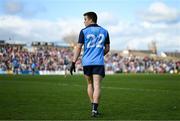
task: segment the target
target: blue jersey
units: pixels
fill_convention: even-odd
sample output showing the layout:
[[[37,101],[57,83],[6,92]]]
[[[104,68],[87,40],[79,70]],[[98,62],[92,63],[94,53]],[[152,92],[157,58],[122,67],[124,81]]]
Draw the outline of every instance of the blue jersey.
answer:
[[[104,65],[104,48],[105,44],[109,44],[110,43],[108,31],[101,27],[96,24],[92,24],[81,30],[79,37],[79,39],[78,43],[83,43],[84,45],[84,51],[82,59],[82,64],[83,66],[98,65]]]
[[[17,58],[13,58],[12,63],[15,68],[18,68],[19,66],[19,62]]]
[[[32,63],[31,66],[32,69],[35,69],[36,67],[36,63]]]

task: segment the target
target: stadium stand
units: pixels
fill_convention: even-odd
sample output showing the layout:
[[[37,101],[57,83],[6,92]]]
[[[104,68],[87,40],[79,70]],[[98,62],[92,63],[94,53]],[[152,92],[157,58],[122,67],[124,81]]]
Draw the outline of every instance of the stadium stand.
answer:
[[[73,47],[69,46],[57,46],[52,43],[46,43],[36,42],[32,43],[31,47],[31,51],[23,44],[9,44],[4,41],[0,40],[0,74],[11,74],[15,73],[15,68],[17,68],[18,73],[16,74],[33,74],[31,73],[38,74],[64,74],[65,69],[64,65],[68,66],[72,59],[73,51]],[[108,54],[105,58],[105,62],[106,64],[105,68],[107,73],[109,74],[120,73],[180,73],[180,60],[178,59],[168,59],[160,57],[155,56],[154,54],[148,51],[127,50],[122,52],[118,52],[120,51],[113,52],[113,51]],[[78,73],[82,73],[81,59],[80,58],[77,62],[77,71]]]

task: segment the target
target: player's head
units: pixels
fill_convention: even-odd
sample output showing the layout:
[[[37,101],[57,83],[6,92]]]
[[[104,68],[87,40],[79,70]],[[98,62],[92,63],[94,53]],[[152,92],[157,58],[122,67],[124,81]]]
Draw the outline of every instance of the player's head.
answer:
[[[87,26],[94,23],[97,23],[97,14],[94,12],[87,12],[85,13],[84,14],[84,22],[85,26]]]

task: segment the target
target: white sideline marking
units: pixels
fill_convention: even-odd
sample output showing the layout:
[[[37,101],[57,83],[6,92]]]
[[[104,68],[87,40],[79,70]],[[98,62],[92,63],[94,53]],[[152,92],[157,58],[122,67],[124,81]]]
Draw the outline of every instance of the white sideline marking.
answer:
[[[101,88],[106,89],[118,90],[133,91],[148,92],[155,92],[170,93],[179,93],[180,95],[180,91],[179,90],[175,91],[169,90],[165,90],[151,89],[141,89],[129,88],[115,87],[106,86],[102,86]],[[54,83],[55,85],[62,86],[68,86],[79,87],[83,87],[83,85],[72,84],[62,83]],[[26,83],[38,83],[40,82],[34,82],[36,81],[32,82],[23,82]],[[49,83],[45,82],[47,83],[40,83],[42,84],[51,84],[53,83]],[[9,81],[7,80],[4,82],[11,82],[11,83],[14,81]],[[17,83],[18,82],[22,83],[22,81],[15,81]]]
[[[165,93],[174,92],[180,92],[178,91],[174,91],[164,90],[150,89],[142,89],[128,88],[114,87],[107,86],[103,86],[100,88],[106,89],[119,90],[133,91],[138,91],[145,92],[143,91],[148,92],[161,92]],[[70,85],[65,83],[60,83],[57,85],[62,86],[70,86],[79,87],[83,87],[83,86],[75,84],[74,85]]]

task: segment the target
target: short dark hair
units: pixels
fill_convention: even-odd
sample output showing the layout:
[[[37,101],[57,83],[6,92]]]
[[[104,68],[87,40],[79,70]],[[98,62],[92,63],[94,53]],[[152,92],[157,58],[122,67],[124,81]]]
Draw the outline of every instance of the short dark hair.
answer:
[[[87,16],[90,20],[91,18],[93,22],[96,23],[97,23],[97,14],[94,12],[87,12],[83,14],[85,15],[83,16]]]

